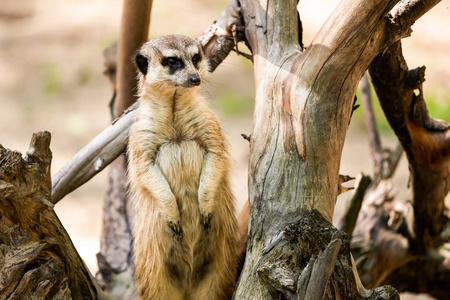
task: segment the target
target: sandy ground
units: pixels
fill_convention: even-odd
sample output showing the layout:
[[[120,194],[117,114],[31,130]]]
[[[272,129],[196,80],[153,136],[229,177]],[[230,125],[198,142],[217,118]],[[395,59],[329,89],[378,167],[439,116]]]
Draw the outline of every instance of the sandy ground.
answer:
[[[8,148],[25,152],[33,132],[47,130],[51,132],[53,157],[52,173],[56,172],[80,149],[110,123],[108,107],[111,91],[108,82],[103,76],[102,51],[117,35],[119,29],[122,1],[116,0],[0,0],[0,144]],[[236,165],[233,181],[240,208],[247,197],[248,142],[241,138],[240,133],[250,134],[252,126],[252,111],[247,108],[254,95],[253,77],[251,64],[233,53],[210,78],[206,86],[207,93],[211,99],[211,105],[221,119],[230,142]],[[450,62],[450,0],[444,0],[414,25],[414,32],[412,37],[404,41],[404,52],[410,67],[424,65],[428,66],[425,92],[430,91],[438,101],[449,101],[450,73],[448,66]],[[105,189],[107,172],[103,172],[60,202],[55,209],[81,255],[93,273],[97,268],[95,255],[99,250],[99,237],[101,229],[102,202]],[[155,36],[174,33],[197,36],[220,14],[227,1],[189,0],[154,1],[150,35]],[[341,173],[355,176],[363,170],[367,175],[371,173],[368,145],[362,120],[353,120],[348,133],[341,164]],[[304,28],[304,42],[307,46],[311,40],[338,2],[330,0],[322,1],[302,0],[299,5]],[[395,177],[398,187],[396,191],[400,198],[404,196],[408,174],[404,158]],[[339,220],[344,205],[351,193],[347,193],[339,197],[334,220]],[[231,96],[235,102],[234,114],[230,114],[217,99],[223,99]],[[391,135],[383,139],[386,146],[394,145],[395,141]]]

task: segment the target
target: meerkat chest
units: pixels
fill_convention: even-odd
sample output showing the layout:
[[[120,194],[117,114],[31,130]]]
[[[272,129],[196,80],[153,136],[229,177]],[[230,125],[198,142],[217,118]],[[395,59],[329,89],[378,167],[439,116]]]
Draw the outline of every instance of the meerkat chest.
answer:
[[[175,194],[182,196],[187,193],[197,195],[198,185],[205,154],[205,150],[202,146],[200,130],[202,120],[199,115],[194,112],[192,108],[185,108],[178,106],[160,106],[142,105],[137,127],[140,129],[142,140],[145,140],[146,147],[149,152],[149,156],[159,168],[166,178]]]
[[[185,193],[193,194],[197,194],[199,180],[202,168],[203,161],[205,153],[198,143],[192,140],[183,140],[178,142],[170,141],[161,145],[156,156],[155,162],[167,179],[173,191],[181,196]]]
[[[181,197],[188,195],[197,195],[198,188],[205,152],[199,141],[192,133],[190,128],[184,124],[180,124],[172,123],[170,132],[162,140],[155,157],[155,162],[159,167],[162,172],[167,179],[172,190],[176,196]]]

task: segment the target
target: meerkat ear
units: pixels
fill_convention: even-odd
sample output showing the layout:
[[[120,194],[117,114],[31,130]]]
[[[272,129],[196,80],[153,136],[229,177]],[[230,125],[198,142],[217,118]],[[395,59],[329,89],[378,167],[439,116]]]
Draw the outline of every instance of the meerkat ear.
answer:
[[[135,61],[136,65],[140,71],[144,76],[147,74],[148,68],[148,59],[144,56],[138,53],[137,53],[135,57]]]

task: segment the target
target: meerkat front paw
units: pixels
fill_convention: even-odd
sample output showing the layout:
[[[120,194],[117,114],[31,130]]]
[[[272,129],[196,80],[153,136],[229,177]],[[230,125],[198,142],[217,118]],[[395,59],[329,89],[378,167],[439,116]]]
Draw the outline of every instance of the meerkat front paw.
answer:
[[[179,221],[168,221],[168,225],[172,231],[175,238],[180,242],[182,241],[183,237],[182,229],[180,224]]]
[[[208,213],[206,214],[202,214],[201,217],[201,222],[203,226],[205,232],[205,236],[207,236],[209,233],[211,226],[211,222],[213,215],[213,213]]]

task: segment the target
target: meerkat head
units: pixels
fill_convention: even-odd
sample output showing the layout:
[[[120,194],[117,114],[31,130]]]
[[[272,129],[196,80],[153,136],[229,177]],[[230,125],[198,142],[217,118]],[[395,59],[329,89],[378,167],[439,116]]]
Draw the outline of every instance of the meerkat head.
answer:
[[[190,88],[200,85],[208,72],[208,64],[203,52],[202,47],[196,40],[185,36],[177,35],[170,35],[153,39],[143,45],[138,51],[135,57],[135,63],[141,75],[141,87],[149,85],[153,88],[157,87],[164,88]]]

